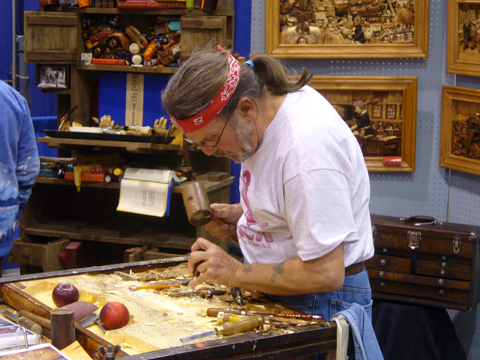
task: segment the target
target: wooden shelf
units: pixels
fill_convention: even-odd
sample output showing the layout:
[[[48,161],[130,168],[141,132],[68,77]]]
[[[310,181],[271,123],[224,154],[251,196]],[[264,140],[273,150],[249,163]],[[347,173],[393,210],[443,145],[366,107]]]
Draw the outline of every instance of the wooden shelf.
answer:
[[[121,244],[130,245],[155,246],[165,248],[183,249],[188,250],[195,241],[195,236],[188,236],[171,232],[165,232],[154,227],[137,226],[133,223],[111,222],[106,221],[93,224],[91,222],[63,219],[61,220],[30,224],[23,229],[23,235],[32,235],[83,241],[94,241]]]
[[[234,182],[234,177],[230,177],[217,182],[213,181],[198,180],[199,183],[203,184],[207,192],[208,193],[222,188],[229,185]],[[67,180],[55,178],[47,177],[36,177],[36,183],[45,184],[57,185],[62,186],[74,186],[73,180]],[[82,182],[81,187],[88,187],[108,189],[120,189],[120,183],[118,182],[105,183],[95,182]],[[181,194],[184,187],[192,182],[188,181],[172,187],[172,193]]]
[[[141,73],[166,74],[174,74],[178,69],[178,67],[158,67],[144,66],[138,67],[134,66],[114,65],[77,65],[76,68],[77,70],[88,71],[99,71],[118,72]]]
[[[55,12],[77,13],[84,14],[107,14],[130,15],[162,15],[166,16],[171,15],[171,16],[178,15],[178,16],[185,15],[215,15],[234,16],[234,10],[218,9],[214,11],[191,10],[181,9],[128,9],[106,8],[87,7],[81,8],[52,7],[43,7],[44,11]]]
[[[39,143],[45,143],[50,147],[55,147],[59,148],[62,147],[85,146],[102,147],[123,148],[130,152],[144,153],[147,152],[170,151],[177,151],[180,156],[182,152],[181,146],[177,145],[153,143],[137,142],[95,140],[79,139],[56,138],[45,136],[47,137],[40,137],[37,139]]]

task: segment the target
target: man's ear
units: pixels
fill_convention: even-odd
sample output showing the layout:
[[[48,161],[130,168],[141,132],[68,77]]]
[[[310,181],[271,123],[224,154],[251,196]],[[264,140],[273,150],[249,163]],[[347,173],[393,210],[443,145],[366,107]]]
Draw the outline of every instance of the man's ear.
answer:
[[[237,109],[239,109],[244,117],[248,118],[249,120],[255,118],[256,108],[256,104],[249,98],[245,97],[240,99],[237,105]]]

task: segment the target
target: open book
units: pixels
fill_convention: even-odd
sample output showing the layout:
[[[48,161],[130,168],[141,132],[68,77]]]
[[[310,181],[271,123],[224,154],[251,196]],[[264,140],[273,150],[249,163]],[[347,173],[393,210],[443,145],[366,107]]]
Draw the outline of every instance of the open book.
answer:
[[[134,213],[159,217],[168,216],[169,212],[171,191],[171,183],[187,180],[184,178],[180,178],[171,170],[164,170],[133,168],[127,168],[120,184],[120,198],[117,210]]]

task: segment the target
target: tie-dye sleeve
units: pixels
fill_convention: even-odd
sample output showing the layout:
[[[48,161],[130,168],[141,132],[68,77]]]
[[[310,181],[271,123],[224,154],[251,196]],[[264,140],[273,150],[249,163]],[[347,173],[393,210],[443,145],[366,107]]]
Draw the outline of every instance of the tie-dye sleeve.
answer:
[[[17,177],[18,185],[19,210],[22,211],[29,197],[39,171],[39,162],[38,151],[33,124],[28,106],[25,100],[23,98],[21,103],[23,112],[23,123],[18,148],[18,153],[16,173]]]

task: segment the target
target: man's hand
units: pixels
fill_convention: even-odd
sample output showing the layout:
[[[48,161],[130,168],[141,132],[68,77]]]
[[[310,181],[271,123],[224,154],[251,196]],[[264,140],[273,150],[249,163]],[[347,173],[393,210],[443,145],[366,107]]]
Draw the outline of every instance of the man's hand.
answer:
[[[241,268],[242,264],[237,260],[230,256],[220,247],[203,238],[199,238],[192,246],[188,262],[188,268],[191,273],[193,273],[195,267],[198,263],[197,270],[201,273],[198,277],[190,282],[188,285],[193,287],[207,281],[210,281],[220,285],[231,286],[235,286],[232,282],[235,273]]]
[[[210,234],[218,238],[218,239],[227,238],[236,231],[236,225],[238,221],[243,213],[243,211],[240,204],[233,204],[235,205],[214,203],[215,204],[211,204],[212,215],[216,218],[222,220],[225,224],[220,224],[213,220],[205,225],[205,229],[210,232]]]

